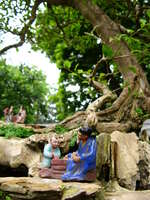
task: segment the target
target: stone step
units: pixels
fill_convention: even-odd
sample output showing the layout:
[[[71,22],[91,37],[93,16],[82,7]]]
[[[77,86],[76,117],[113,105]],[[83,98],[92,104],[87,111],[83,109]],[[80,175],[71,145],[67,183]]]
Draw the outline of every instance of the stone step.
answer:
[[[25,199],[32,200],[73,200],[78,199],[82,200],[89,199],[96,199],[96,195],[97,197],[101,192],[101,186],[97,183],[89,183],[69,182],[65,183],[60,180],[54,179],[44,179],[36,177],[33,178],[29,177],[21,177],[17,178],[13,177],[8,177],[6,178],[0,178],[0,190],[4,192],[8,193],[12,200],[21,200]]]

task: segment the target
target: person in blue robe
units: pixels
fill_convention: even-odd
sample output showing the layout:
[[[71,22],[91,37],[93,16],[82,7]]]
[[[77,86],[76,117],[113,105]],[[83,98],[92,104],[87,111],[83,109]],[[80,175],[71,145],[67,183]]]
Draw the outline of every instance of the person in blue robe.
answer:
[[[84,180],[86,175],[89,170],[93,170],[96,169],[96,138],[92,136],[91,137],[92,131],[92,129],[88,127],[82,127],[84,128],[80,128],[78,133],[79,145],[77,152],[69,153],[66,158],[67,160],[66,174],[65,172],[62,176],[62,180],[65,181],[82,181]]]

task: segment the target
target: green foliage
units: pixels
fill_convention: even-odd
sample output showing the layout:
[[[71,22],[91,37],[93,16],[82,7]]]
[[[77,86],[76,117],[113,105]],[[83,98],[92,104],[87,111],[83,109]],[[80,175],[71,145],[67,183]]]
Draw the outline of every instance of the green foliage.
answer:
[[[136,67],[132,66],[129,67],[129,68],[132,72],[136,74]]]
[[[74,147],[77,141],[77,135],[78,135],[76,131],[73,135],[73,138],[72,136],[70,143],[69,141],[69,146],[70,148]]]
[[[3,193],[4,192],[0,191],[0,197],[2,197]]]
[[[14,106],[14,113],[15,115],[18,111],[20,106],[23,105],[27,112],[26,124],[27,123],[32,123],[37,121],[41,115],[44,115],[46,119],[48,112],[48,103],[47,96],[49,95],[49,91],[48,86],[46,83],[46,79],[45,75],[42,74],[42,71],[38,71],[35,67],[30,68],[22,65],[18,67],[10,66],[12,65],[7,65],[4,60],[0,60],[0,97],[1,101],[0,106],[0,115],[3,116],[3,111],[5,107],[8,107],[12,105]]]
[[[113,59],[111,58],[115,55],[113,55],[113,51],[112,48],[111,48],[108,46],[104,44],[103,43],[102,49],[104,56],[108,58]]]
[[[28,137],[34,134],[34,132],[30,129],[25,128],[17,126],[14,125],[14,124],[10,124],[8,125],[4,125],[0,127],[0,136],[3,136],[7,138],[15,137],[24,138]]]
[[[12,200],[10,196],[6,193],[0,190],[0,199],[3,200]]]
[[[141,117],[144,115],[143,110],[140,108],[136,108],[136,113]]]
[[[68,131],[69,131],[69,129],[65,127],[64,127],[61,125],[56,125],[55,130],[56,133],[59,134],[63,134]]]
[[[142,66],[146,66],[148,64],[148,60],[150,60],[149,50],[150,48],[150,44],[146,42],[145,41],[147,36],[146,35],[149,35],[150,33],[150,29],[145,27],[147,26],[145,25],[146,26],[142,26],[142,29],[141,27],[140,32],[145,32],[145,35],[146,36],[142,36],[146,38],[144,39],[145,38],[141,39],[134,36],[135,33],[127,34],[120,35],[120,38],[124,40],[128,43],[129,47],[130,48],[132,53],[135,54],[139,62]],[[149,26],[150,28],[150,23]]]
[[[61,6],[55,7],[53,6],[52,8],[43,12],[39,13],[38,18],[36,24],[36,33],[35,31],[36,38],[35,42],[33,46],[34,49],[41,49],[46,52],[47,56],[54,62],[56,62],[57,66],[60,70],[59,86],[58,90],[54,95],[49,98],[49,100],[52,104],[56,104],[56,111],[57,109],[56,118],[58,120],[62,120],[66,117],[71,115],[76,111],[85,109],[89,103],[91,101],[95,100],[97,96],[94,90],[91,92],[87,78],[90,74],[93,66],[97,61],[101,55],[101,47],[97,43],[95,38],[85,34],[85,32],[90,32],[92,28],[91,24],[81,16],[81,14],[73,9],[68,7],[62,8]],[[73,90],[76,86],[77,89]]]
[[[11,197],[10,196],[6,196],[6,200],[11,200]]]
[[[150,114],[149,114],[144,111],[139,107],[135,109],[135,111],[140,119],[144,120],[149,118],[150,116]]]
[[[100,73],[99,77],[99,81],[104,84],[107,84],[107,81],[105,73]]]

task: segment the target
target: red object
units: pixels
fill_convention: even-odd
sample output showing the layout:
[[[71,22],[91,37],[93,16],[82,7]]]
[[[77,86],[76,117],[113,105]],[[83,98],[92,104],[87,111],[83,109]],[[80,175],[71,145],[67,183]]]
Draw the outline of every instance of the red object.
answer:
[[[62,166],[66,166],[67,162],[67,160],[63,159],[52,159],[51,164],[51,166],[56,165]]]
[[[40,170],[39,175],[42,178],[46,178],[61,179],[61,176],[66,172],[66,168],[67,160],[63,159],[53,159],[51,162],[51,168],[44,168]],[[88,171],[84,180],[86,181],[90,181],[90,182],[95,180],[96,178],[96,170],[90,170],[89,173]]]
[[[64,171],[66,170],[66,166],[64,165],[53,165],[52,164],[51,169],[55,170]]]

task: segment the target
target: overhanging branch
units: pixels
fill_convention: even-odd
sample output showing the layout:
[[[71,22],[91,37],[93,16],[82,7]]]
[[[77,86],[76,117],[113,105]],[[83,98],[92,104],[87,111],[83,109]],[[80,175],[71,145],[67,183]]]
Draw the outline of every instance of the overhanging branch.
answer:
[[[33,6],[31,11],[31,15],[28,23],[24,26],[20,32],[20,41],[14,44],[10,45],[9,45],[5,47],[0,50],[0,55],[4,54],[4,53],[10,49],[19,47],[23,45],[25,41],[26,34],[27,34],[31,25],[32,25],[36,18],[36,12],[39,6],[42,2],[42,0],[36,0]]]

